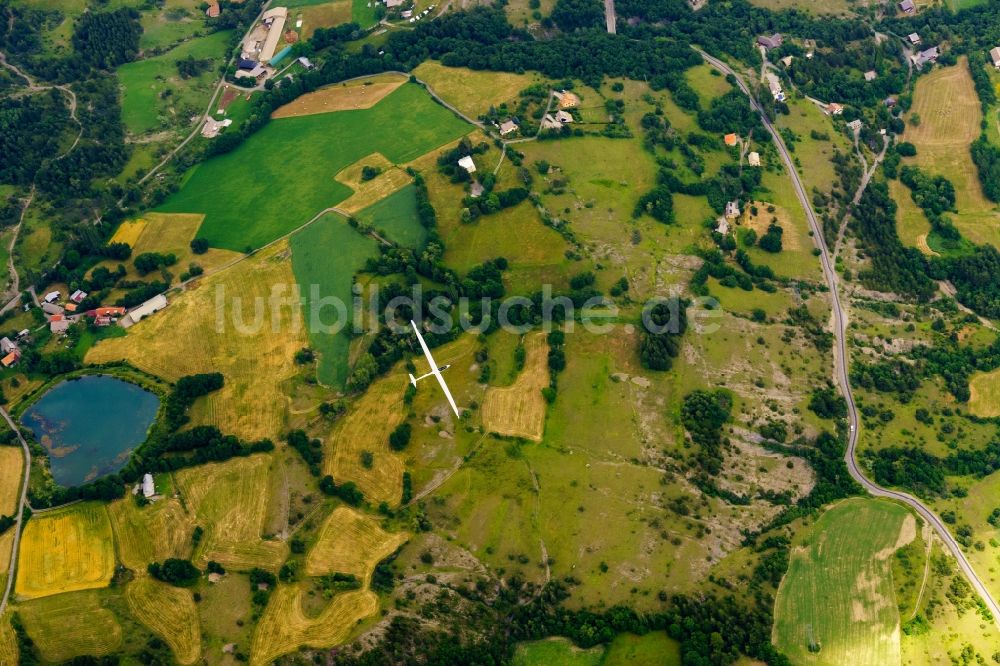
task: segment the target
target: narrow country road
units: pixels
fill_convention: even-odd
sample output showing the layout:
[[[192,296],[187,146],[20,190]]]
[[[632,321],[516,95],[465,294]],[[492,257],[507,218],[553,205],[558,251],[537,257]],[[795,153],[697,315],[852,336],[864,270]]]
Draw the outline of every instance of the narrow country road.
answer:
[[[24,508],[27,503],[27,493],[31,463],[31,455],[27,444],[15,422],[4,408],[0,407],[0,414],[17,436],[21,445],[24,455],[24,475],[21,487],[21,496],[19,501],[15,525],[11,529],[15,530],[6,585],[3,596],[0,600],[0,616],[2,616],[6,608],[13,585],[15,576],[18,559],[19,543],[21,535]]]
[[[813,239],[819,249],[822,268],[831,298],[836,342],[834,352],[835,377],[848,406],[849,434],[845,462],[852,477],[871,495],[900,501],[915,510],[926,522],[932,526],[956,559],[961,569],[991,612],[995,623],[1000,627],[1000,607],[970,564],[961,549],[940,518],[915,497],[907,493],[884,488],[867,478],[859,466],[855,457],[860,425],[858,411],[849,380],[845,317],[841,303],[837,275],[819,223],[791,157],[781,137],[741,77],[726,64],[701,50],[696,49],[708,63],[726,75],[733,75],[742,91],[749,98],[752,108],[758,112],[765,127],[771,135],[788,171],[798,198],[804,210],[813,234]]]

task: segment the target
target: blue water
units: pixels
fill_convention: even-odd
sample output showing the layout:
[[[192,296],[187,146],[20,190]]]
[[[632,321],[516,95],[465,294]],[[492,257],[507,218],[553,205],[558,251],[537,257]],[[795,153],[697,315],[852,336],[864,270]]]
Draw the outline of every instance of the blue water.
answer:
[[[51,472],[56,483],[69,487],[79,485],[119,470],[125,465],[133,449],[144,441],[158,411],[159,400],[156,395],[136,385],[106,375],[91,375],[60,383],[47,392],[24,413],[22,420],[49,454]]]

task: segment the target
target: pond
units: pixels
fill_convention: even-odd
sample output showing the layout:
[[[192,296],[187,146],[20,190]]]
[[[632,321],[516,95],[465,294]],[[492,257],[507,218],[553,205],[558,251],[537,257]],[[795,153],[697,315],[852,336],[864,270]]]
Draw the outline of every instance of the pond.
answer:
[[[76,486],[117,471],[125,465],[133,449],[144,441],[158,411],[159,400],[156,395],[134,384],[106,375],[88,375],[77,379],[64,381],[48,391],[23,414],[22,421],[32,432],[49,454],[51,474],[56,482],[67,487]]]

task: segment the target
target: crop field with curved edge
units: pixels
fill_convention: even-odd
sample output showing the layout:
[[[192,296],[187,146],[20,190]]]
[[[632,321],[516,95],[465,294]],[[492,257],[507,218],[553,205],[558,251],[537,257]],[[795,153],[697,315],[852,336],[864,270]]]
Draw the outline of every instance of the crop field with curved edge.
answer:
[[[18,604],[18,611],[26,631],[46,660],[58,663],[77,656],[92,656],[99,657],[114,652],[122,642],[123,634],[121,626],[113,613],[102,606],[99,593],[92,590],[59,595]]]
[[[358,621],[375,613],[378,607],[378,600],[374,593],[366,589],[346,592],[338,595],[316,617],[308,617],[303,610],[301,598],[303,592],[298,586],[279,585],[275,590],[254,634],[250,662],[254,666],[265,666],[279,657],[304,647],[329,648],[343,642]]]
[[[32,599],[74,591],[106,587],[114,574],[115,560],[112,530],[104,504],[88,502],[36,516],[27,521],[20,544],[19,561],[15,591],[18,599]]]
[[[0,446],[0,515],[6,515],[10,516],[16,514],[20,487],[23,477],[23,453],[20,446]]]
[[[360,80],[331,85],[303,95],[273,112],[271,118],[276,119],[339,111],[367,109],[372,107],[407,81],[406,77],[388,73],[380,75],[374,75]]]
[[[487,430],[501,435],[520,437],[540,442],[543,435],[546,407],[546,402],[540,391],[549,385],[548,348],[544,333],[534,333],[525,337],[524,344],[526,352],[525,367],[510,387],[492,387],[487,390],[482,407],[482,419]]]
[[[126,567],[136,571],[143,571],[147,564],[173,557],[184,557],[189,553],[191,546],[190,536],[194,528],[194,521],[178,500],[172,498],[160,500],[142,507],[138,506],[131,496],[108,504],[108,512],[116,540],[119,558]]]
[[[7,664],[18,664],[19,652],[16,635],[10,622],[11,613],[8,610],[0,619],[0,663]]]
[[[288,553],[288,546],[282,541],[263,539],[262,532],[267,513],[268,494],[261,489],[267,488],[272,456],[265,454],[258,454],[247,458],[238,458],[179,471],[176,475],[177,484],[188,510],[194,512],[205,533],[193,559],[198,565],[204,567],[209,560],[215,560],[227,568],[247,570],[257,567],[275,571],[282,565]]]
[[[383,530],[375,519],[350,508],[341,506],[334,510],[321,528],[316,542],[305,560],[305,573],[310,576],[320,576],[336,572],[351,574],[368,583],[375,566],[383,559],[391,554],[408,539],[407,533],[390,533]]]
[[[277,313],[267,304],[275,285],[287,286],[286,297],[295,281],[288,258],[288,244],[282,241],[220,273],[206,278],[195,288],[170,298],[168,307],[129,329],[127,336],[104,340],[94,345],[85,357],[87,363],[100,363],[122,359],[145,371],[172,381],[211,369],[226,376],[223,388],[197,401],[190,413],[193,424],[210,423],[229,433],[251,440],[267,437],[277,438],[284,426],[286,405],[280,390],[281,383],[295,374],[294,353],[308,344],[298,304],[280,306]],[[220,310],[217,305],[221,293],[225,307]]]
[[[143,577],[135,580],[126,587],[125,596],[129,609],[138,620],[169,645],[178,663],[185,666],[196,663],[201,655],[201,635],[197,608],[191,591],[159,582],[150,578]]]
[[[357,213],[397,191],[412,181],[411,177],[402,169],[396,166],[381,153],[373,153],[346,167],[335,176],[336,180],[353,189],[353,194],[338,205],[339,209],[351,214]],[[377,176],[368,180],[362,180],[362,170],[366,167],[373,167],[381,171]],[[414,222],[419,225],[414,217]]]

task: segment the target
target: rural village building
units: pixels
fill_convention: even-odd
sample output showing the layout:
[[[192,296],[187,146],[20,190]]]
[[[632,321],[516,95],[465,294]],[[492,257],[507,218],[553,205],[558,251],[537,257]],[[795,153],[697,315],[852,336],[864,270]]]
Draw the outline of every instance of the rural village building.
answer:
[[[313,69],[314,65],[307,57],[301,55],[297,60],[305,69],[309,70]]]
[[[142,480],[142,492],[144,497],[148,499],[154,496],[155,492],[155,486],[153,478],[151,474],[145,473]]]
[[[65,334],[71,324],[71,322],[61,314],[53,314],[49,320],[50,330],[53,334]]]
[[[725,217],[728,219],[737,219],[740,215],[740,211],[739,204],[737,200],[733,200],[726,203],[725,212]]]
[[[220,133],[222,129],[231,125],[233,121],[231,119],[227,118],[221,121],[218,121],[209,116],[206,119],[201,131],[202,136],[206,138],[215,138]]]
[[[749,166],[754,167],[760,167],[761,165],[760,156],[758,152],[753,151],[748,154],[748,162]]]
[[[580,104],[580,98],[574,93],[564,90],[562,91],[554,91],[553,96],[558,100],[560,109],[573,108]]]
[[[3,354],[3,358],[0,360],[0,364],[7,368],[14,366],[20,358],[21,354],[18,344],[6,337],[0,338],[0,354]]]
[[[793,61],[793,57],[792,55],[788,55],[780,60],[780,61],[785,68],[789,68],[791,65]]]
[[[890,96],[885,99],[883,103],[887,108],[891,108],[897,105],[897,101],[895,97]]]
[[[780,47],[783,42],[783,36],[779,33],[775,33],[770,36],[759,36],[757,39],[757,44],[767,49],[772,49]]]
[[[221,12],[220,6],[216,0],[212,2],[206,10],[207,17],[211,18],[215,18],[219,16]]]
[[[921,51],[913,57],[914,64],[919,68],[928,63],[935,63],[939,55],[939,50],[937,46]]]
[[[0,363],[3,367],[8,368],[12,367],[16,365],[20,358],[20,352],[16,350],[7,354],[0,359]]]
[[[766,72],[765,76],[768,82],[768,86],[771,93],[776,101],[782,102],[786,99],[781,86],[780,80],[777,75],[772,72]]]
[[[913,45],[918,45],[921,40],[917,32],[913,32],[915,33],[910,33],[907,37],[908,41]]]
[[[995,68],[1000,69],[1000,47],[995,47],[990,50],[989,54]]]
[[[470,156],[464,156],[458,160],[458,165],[465,170],[470,174],[474,173],[476,171],[476,167],[472,157]]]
[[[43,299],[45,303],[53,303],[60,298],[60,291],[53,291],[48,293],[47,293]]]
[[[555,119],[560,123],[565,124],[574,122],[574,117],[569,113],[562,110],[556,111]]]
[[[122,320],[122,326],[129,326],[139,322],[143,318],[153,314],[163,309],[167,306],[168,302],[166,298],[163,294],[159,294],[141,304],[129,312]]]
[[[512,120],[508,120],[500,124],[499,129],[501,136],[506,136],[515,132],[518,130],[518,125]]]
[[[824,111],[828,114],[832,116],[841,115],[843,112],[843,106],[838,103],[830,103],[825,107]]]
[[[847,123],[847,127],[854,132],[856,132],[860,130],[862,126],[862,122],[859,118],[854,120]]]
[[[73,303],[78,304],[82,302],[87,296],[87,292],[78,289],[74,291],[70,298]]]
[[[877,77],[877,72],[874,70],[869,70],[864,73],[864,77],[865,81],[869,82],[875,80]]]
[[[722,217],[718,219],[718,223],[715,229],[716,232],[722,235],[727,235],[729,231],[729,222],[726,217]]]
[[[63,307],[50,302],[45,302],[41,304],[41,309],[47,314],[54,315],[61,314],[65,311]]]
[[[902,0],[898,4],[900,11],[905,12],[903,13],[911,14],[915,12],[915,5],[913,0]]]
[[[738,142],[738,135],[734,133],[729,133],[724,136],[724,142],[726,146],[735,146]]]

